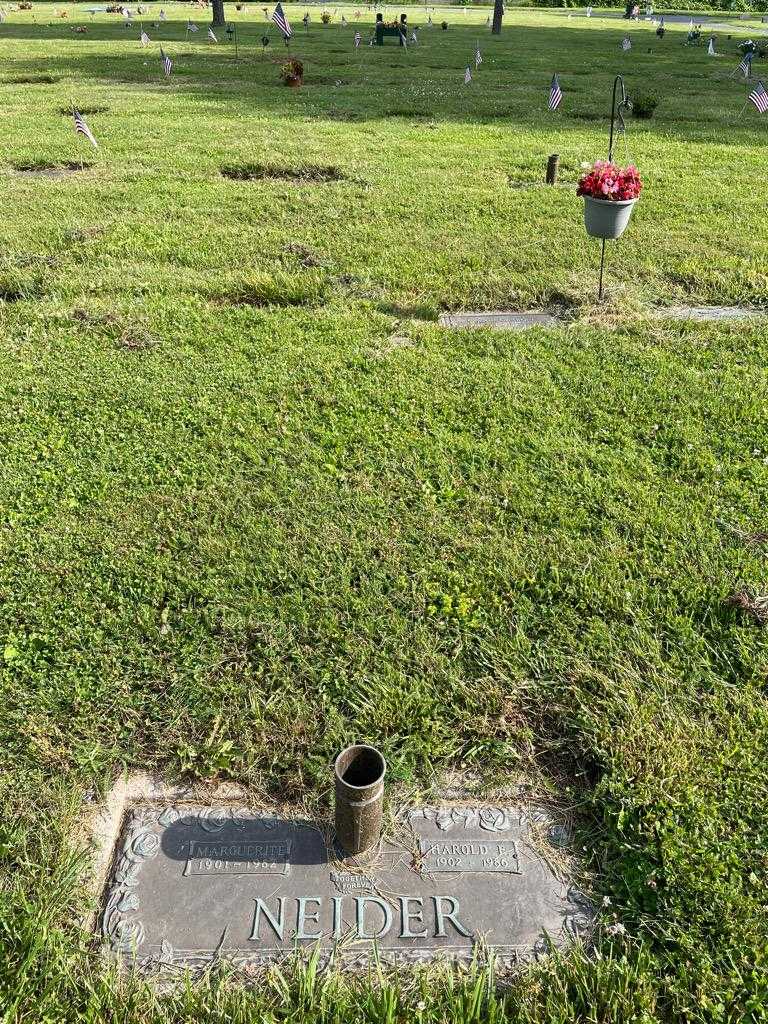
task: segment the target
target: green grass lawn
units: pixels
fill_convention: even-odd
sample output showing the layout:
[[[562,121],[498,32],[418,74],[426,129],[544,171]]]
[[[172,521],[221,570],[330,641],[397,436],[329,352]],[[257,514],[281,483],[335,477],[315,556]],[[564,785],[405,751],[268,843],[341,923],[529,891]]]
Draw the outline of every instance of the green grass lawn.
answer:
[[[284,49],[275,32],[265,54],[261,6],[236,16],[240,49],[205,42],[206,13],[170,4],[146,51],[120,18],[40,3],[0,24],[0,83],[5,199],[0,230],[0,807],[0,1021],[311,1021],[742,1022],[768,1019],[767,633],[726,599],[740,585],[765,593],[768,465],[768,333],[762,322],[699,325],[660,318],[658,307],[687,302],[767,304],[766,117],[742,109],[748,86],[732,77],[738,40],[761,31],[755,20],[718,33],[719,60],[683,45],[685,26],[631,26],[632,53],[621,53],[624,21],[512,10],[498,39],[485,28],[486,11],[437,10],[418,47],[367,47],[373,15],[363,8],[361,50],[338,22],[301,28],[302,6],[288,6],[306,79],[299,91],[279,84]],[[343,743],[360,737],[377,743],[390,761],[394,794],[425,790],[457,770],[481,792],[521,779],[575,811],[591,888],[610,905],[594,949],[544,963],[499,991],[487,973],[463,979],[440,969],[390,979],[278,972],[247,992],[221,979],[160,999],[137,983],[107,977],[80,924],[94,900],[85,880],[81,820],[86,792],[103,792],[123,768],[240,780],[260,799],[328,801],[329,760]],[[629,92],[657,92],[660,104],[652,121],[631,120],[616,155],[636,161],[647,184],[626,236],[608,250],[608,302],[595,303],[599,245],[585,236],[575,186],[582,162],[605,156],[612,77],[623,71]],[[522,333],[446,332],[436,324],[440,309],[556,308],[561,326]],[[14,168],[80,162],[87,166],[61,178],[19,174]],[[70,104],[86,112],[100,150],[73,134]],[[564,189],[542,186],[547,155],[558,152]],[[561,112],[545,110],[553,71],[566,93]],[[469,87],[462,80],[479,39],[484,61]],[[268,176],[239,181],[220,172],[247,165]],[[159,41],[175,63],[170,82],[161,77]],[[185,41],[188,14],[203,28]]]

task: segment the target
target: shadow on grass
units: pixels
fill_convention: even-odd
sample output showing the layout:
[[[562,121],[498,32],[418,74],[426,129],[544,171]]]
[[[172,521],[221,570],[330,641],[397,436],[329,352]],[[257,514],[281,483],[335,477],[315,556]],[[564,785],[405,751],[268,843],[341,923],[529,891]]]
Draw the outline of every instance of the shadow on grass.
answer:
[[[72,40],[72,52],[22,62],[23,71],[5,77],[2,84],[51,83],[62,77],[82,83],[80,93],[103,81],[143,87],[158,95],[191,95],[236,111],[256,109],[288,119],[327,118],[333,121],[392,122],[394,109],[399,119],[418,127],[427,118],[437,124],[501,123],[564,133],[581,133],[592,122],[602,130],[609,113],[613,74],[625,73],[629,92],[655,90],[663,104],[652,122],[631,128],[639,134],[658,130],[677,138],[742,146],[757,136],[758,122],[733,122],[745,99],[741,83],[715,80],[704,48],[684,48],[682,31],[671,31],[660,41],[649,24],[603,19],[600,25],[511,26],[498,38],[476,25],[452,25],[449,32],[421,32],[423,43],[406,51],[373,47],[355,51],[351,40],[355,26],[317,30],[296,37],[289,51],[274,48],[265,54],[259,40],[266,30],[262,21],[238,21],[238,60],[230,43],[217,45],[186,38],[183,23],[166,23],[153,33],[151,49],[140,47],[137,28],[93,22],[89,36],[75,37],[71,25],[4,24],[3,37],[18,40]],[[290,91],[280,83],[278,66],[287,52],[305,63],[305,86]],[[554,116],[545,110],[552,69],[558,70],[565,95],[563,107]],[[481,31],[484,62],[470,88],[462,83],[468,52],[473,52]],[[160,44],[175,63],[171,80],[163,81],[159,56]],[[126,44],[125,52],[92,53],[94,43]],[[621,54],[620,40],[628,30],[637,44],[630,57]],[[331,52],[330,44],[349,36],[347,51]],[[734,39],[731,57],[738,58]]]

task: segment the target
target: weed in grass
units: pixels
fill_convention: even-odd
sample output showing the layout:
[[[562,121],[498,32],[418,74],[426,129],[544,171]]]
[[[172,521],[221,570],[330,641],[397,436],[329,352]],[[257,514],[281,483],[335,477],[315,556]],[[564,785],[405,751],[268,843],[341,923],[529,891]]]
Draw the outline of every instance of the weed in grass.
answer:
[[[7,303],[14,303],[40,297],[43,291],[42,276],[38,273],[11,269],[4,271],[0,270],[0,301]]]
[[[322,273],[310,270],[300,275],[276,271],[272,274],[255,272],[244,276],[229,290],[220,299],[234,305],[246,305],[260,307],[277,307],[321,305],[327,300],[327,281]]]

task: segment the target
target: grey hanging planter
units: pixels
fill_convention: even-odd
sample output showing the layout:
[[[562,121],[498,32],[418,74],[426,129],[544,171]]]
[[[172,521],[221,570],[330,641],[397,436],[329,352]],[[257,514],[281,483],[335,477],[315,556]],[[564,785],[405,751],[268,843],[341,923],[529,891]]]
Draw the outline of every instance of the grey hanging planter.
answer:
[[[599,199],[585,195],[584,216],[586,231],[592,237],[604,239],[618,239],[623,233],[629,222],[633,208],[638,199],[618,201]]]

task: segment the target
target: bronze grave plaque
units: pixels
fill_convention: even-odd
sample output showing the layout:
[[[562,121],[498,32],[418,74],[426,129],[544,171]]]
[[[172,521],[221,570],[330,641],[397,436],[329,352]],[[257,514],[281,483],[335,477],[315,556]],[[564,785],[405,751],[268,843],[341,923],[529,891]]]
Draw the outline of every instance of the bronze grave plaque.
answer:
[[[242,966],[267,962],[315,944],[348,960],[365,962],[375,950],[385,959],[425,960],[438,956],[469,958],[477,941],[485,942],[507,964],[526,961],[552,944],[561,945],[590,929],[592,915],[588,900],[562,876],[562,857],[553,846],[545,850],[548,822],[545,812],[530,809],[457,806],[409,811],[396,839],[385,839],[377,851],[355,861],[340,861],[327,831],[310,821],[293,820],[240,808],[180,806],[139,806],[129,812],[118,846],[105,897],[101,931],[112,950],[148,968],[202,966],[218,956]]]

